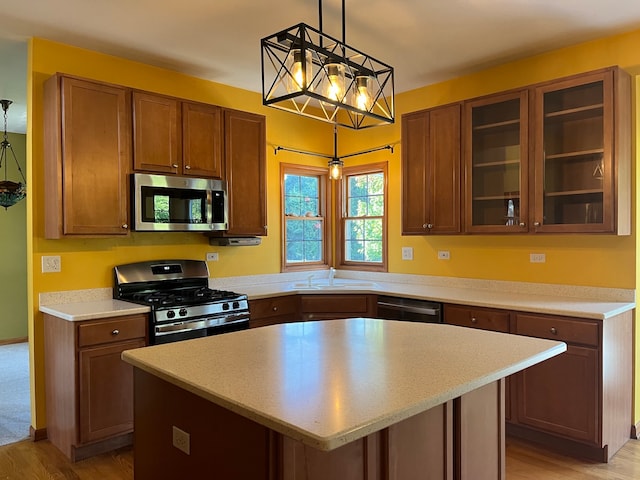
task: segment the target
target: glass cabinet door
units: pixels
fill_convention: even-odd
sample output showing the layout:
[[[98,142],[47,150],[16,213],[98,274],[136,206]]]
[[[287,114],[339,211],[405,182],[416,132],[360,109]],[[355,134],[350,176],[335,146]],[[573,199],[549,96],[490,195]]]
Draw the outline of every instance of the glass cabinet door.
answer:
[[[466,137],[465,150],[466,184],[466,231],[477,233],[504,233],[509,232],[520,233],[528,231],[528,190],[527,185],[528,171],[528,91],[522,91],[488,97],[466,103]]]
[[[611,71],[553,83],[536,88],[535,195],[534,229],[538,232],[598,232],[613,231],[613,207],[612,135],[604,132],[612,132],[613,107]]]

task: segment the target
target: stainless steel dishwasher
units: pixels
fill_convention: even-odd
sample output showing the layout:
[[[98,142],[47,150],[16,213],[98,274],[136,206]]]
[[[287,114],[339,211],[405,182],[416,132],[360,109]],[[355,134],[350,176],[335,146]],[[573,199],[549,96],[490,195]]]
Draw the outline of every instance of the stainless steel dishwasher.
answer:
[[[377,309],[377,318],[428,323],[442,323],[442,304],[437,302],[389,296],[378,296]]]

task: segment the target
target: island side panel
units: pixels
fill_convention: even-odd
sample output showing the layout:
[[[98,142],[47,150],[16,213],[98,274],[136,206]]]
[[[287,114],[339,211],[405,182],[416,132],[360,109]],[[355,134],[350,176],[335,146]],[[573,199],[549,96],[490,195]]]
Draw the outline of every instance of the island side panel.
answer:
[[[134,372],[134,472],[136,480],[190,479],[203,478],[273,480],[270,463],[270,451],[274,436],[269,429],[143,371],[135,367]],[[173,425],[189,434],[189,455],[173,446]]]
[[[492,479],[501,480],[506,479],[505,466],[505,379],[501,379],[470,392],[454,400],[455,455],[454,460],[456,471],[455,478],[461,480]]]

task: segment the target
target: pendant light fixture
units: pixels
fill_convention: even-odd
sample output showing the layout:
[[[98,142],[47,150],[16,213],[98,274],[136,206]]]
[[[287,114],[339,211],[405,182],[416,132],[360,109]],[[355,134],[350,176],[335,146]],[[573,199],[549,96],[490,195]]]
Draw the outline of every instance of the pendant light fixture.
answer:
[[[338,155],[338,135],[337,126],[334,126],[334,151],[332,156],[320,153],[307,151],[280,146],[275,147],[274,152],[277,156],[278,151],[285,151],[300,154],[314,156],[328,159],[329,177],[332,180],[340,180],[342,177],[344,163],[343,159],[355,156],[372,153],[382,150],[390,150],[393,155],[394,147],[390,145],[386,145],[365,150],[341,156],[340,158]]]
[[[346,44],[345,39],[345,0],[342,0],[342,42],[322,32],[322,0],[319,0],[319,30],[302,23],[261,39],[263,104],[301,115],[354,129],[360,129],[394,123],[394,68]]]
[[[0,182],[0,205],[6,209],[14,205],[21,200],[25,198],[26,194],[26,182],[25,178],[14,151],[8,139],[7,128],[7,114],[9,107],[13,102],[11,100],[1,99],[0,104],[4,113],[4,134],[2,142],[0,142],[0,170],[4,166],[4,180]],[[8,157],[8,152],[11,152],[19,173],[22,178],[22,182],[14,182],[7,179],[8,175],[7,171]]]

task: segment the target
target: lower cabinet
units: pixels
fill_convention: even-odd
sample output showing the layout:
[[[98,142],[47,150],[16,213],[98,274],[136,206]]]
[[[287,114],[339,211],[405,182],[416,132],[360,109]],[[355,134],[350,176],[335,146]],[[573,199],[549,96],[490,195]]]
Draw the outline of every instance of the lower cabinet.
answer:
[[[77,322],[70,321],[44,314],[47,435],[50,441],[73,461],[75,461],[132,443],[133,419],[133,368],[121,360],[121,353],[126,350],[146,346],[147,315],[135,315]]]
[[[300,320],[299,309],[299,300],[297,295],[288,295],[286,296],[249,300],[250,320],[250,328],[260,327],[270,325],[298,321]]]
[[[377,310],[377,296],[365,294],[322,294],[318,295],[300,295],[301,316],[302,320],[313,320],[334,319],[356,317],[375,317]]]
[[[604,320],[588,319],[518,312],[453,305],[444,305],[444,323],[492,329],[500,323],[500,315],[506,316],[508,330],[499,329],[511,333],[567,342],[567,352],[508,377],[506,410],[507,432],[511,435],[540,443],[567,454],[607,462],[630,437],[632,418],[632,312],[626,312]]]

